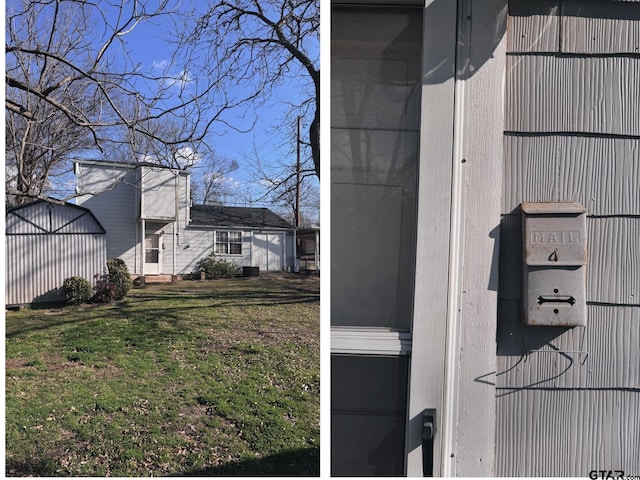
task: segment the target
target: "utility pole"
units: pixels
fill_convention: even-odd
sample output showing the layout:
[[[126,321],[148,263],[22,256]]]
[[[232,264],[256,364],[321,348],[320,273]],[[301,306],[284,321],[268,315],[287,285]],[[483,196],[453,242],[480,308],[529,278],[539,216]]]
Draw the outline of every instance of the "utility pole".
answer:
[[[301,168],[300,149],[300,116],[297,119],[297,152],[296,175],[296,189],[295,212],[295,227],[299,229],[300,223],[300,172]]]
[[[293,272],[299,272],[298,257],[297,252],[298,248],[297,241],[297,230],[300,226],[300,172],[301,168],[300,153],[300,118],[298,115],[297,120],[297,150],[296,173],[296,188],[295,211],[295,228],[293,232],[293,248],[294,252],[293,257]]]

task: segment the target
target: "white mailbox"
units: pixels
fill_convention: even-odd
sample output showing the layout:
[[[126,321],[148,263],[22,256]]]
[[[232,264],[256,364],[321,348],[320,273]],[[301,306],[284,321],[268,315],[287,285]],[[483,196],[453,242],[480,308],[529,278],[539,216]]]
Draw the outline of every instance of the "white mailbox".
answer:
[[[524,320],[526,325],[563,326],[586,326],[586,269],[587,259],[586,208],[579,203],[541,202],[543,203],[521,203],[523,231],[524,274],[523,285]]]

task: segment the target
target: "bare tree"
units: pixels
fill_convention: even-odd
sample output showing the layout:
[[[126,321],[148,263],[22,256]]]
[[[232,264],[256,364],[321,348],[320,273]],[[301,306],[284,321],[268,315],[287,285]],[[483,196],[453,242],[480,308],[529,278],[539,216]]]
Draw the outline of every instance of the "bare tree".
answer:
[[[290,99],[291,113],[288,118],[306,116],[308,128],[305,143],[310,147],[312,168],[319,179],[320,173],[319,108],[320,104],[319,33],[319,0],[216,0],[208,4],[205,12],[197,11],[192,13],[193,22],[184,22],[185,27],[178,41],[182,48],[182,57],[191,62],[199,62],[202,68],[199,77],[209,79],[211,85],[224,86],[225,93],[232,102],[256,105],[270,101],[275,90],[286,81],[288,88],[297,89],[298,103]],[[202,55],[208,60],[202,63]]]
[[[6,191],[11,202],[19,202],[48,196],[57,177],[69,173],[71,157],[131,161],[146,160],[184,169],[192,152],[206,152],[212,148],[211,135],[214,124],[217,130],[238,127],[228,121],[227,113],[233,110],[249,115],[257,105],[270,101],[273,90],[284,83],[305,93],[289,106],[297,116],[307,116],[308,135],[304,142],[311,152],[312,169],[319,178],[319,72],[318,66],[319,0],[256,0],[218,1],[205,6],[194,2],[196,11],[187,12],[178,0],[113,0],[102,2],[79,0],[8,0],[6,8]],[[140,25],[159,20],[165,31],[181,32],[161,71],[146,70],[131,58],[127,39]],[[257,120],[254,116],[244,128],[248,131]],[[217,171],[229,170],[223,163]]]
[[[206,205],[224,204],[229,203],[229,199],[240,200],[239,196],[237,193],[237,187],[229,175],[239,167],[238,162],[232,159],[217,155],[213,150],[203,158],[196,158],[192,167],[191,184],[191,199],[199,204]]]
[[[212,125],[219,120],[226,110],[235,106],[216,85],[192,81],[185,70],[175,71],[173,61],[161,72],[151,72],[134,63],[129,54],[126,38],[142,23],[161,18],[164,23],[178,20],[177,3],[173,6],[173,0],[112,0],[106,3],[79,0],[8,0],[6,8],[6,191],[9,201],[18,203],[47,196],[54,175],[69,171],[71,156],[82,156],[86,158],[136,161],[142,158],[176,166],[185,147],[196,151],[205,143]]]
[[[6,157],[7,191],[16,195],[17,201],[33,196],[40,196],[47,187],[50,175],[60,167],[61,160],[72,152],[89,146],[91,140],[81,124],[99,106],[94,102],[95,93],[87,82],[65,62],[57,60],[67,57],[82,42],[79,24],[58,5],[51,11],[58,29],[47,29],[41,20],[41,12],[47,7],[24,4],[7,8],[6,80]],[[87,111],[84,119],[79,115],[79,104]],[[39,52],[50,49],[50,56]]]
[[[280,192],[274,192],[270,203],[276,205],[276,209],[280,215],[293,225],[300,227],[317,227],[319,223],[319,190],[317,184],[310,182],[304,182],[300,184],[299,201],[296,200],[297,193],[295,188],[287,188]]]
[[[290,220],[292,224],[299,226],[306,224],[317,223],[319,215],[319,202],[318,179],[313,165],[308,161],[310,157],[310,147],[300,135],[301,126],[298,119],[294,119],[272,134],[279,134],[293,140],[290,150],[282,159],[274,158],[265,161],[261,154],[262,147],[254,146],[251,154],[247,159],[246,163],[251,166],[252,178],[257,190],[254,201],[259,203],[266,202],[280,207],[285,217]]]

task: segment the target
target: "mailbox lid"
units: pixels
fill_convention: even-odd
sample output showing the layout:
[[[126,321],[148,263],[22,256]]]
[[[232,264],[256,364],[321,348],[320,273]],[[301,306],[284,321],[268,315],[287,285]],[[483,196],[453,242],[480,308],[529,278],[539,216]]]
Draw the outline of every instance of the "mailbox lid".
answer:
[[[551,215],[574,214],[572,215],[586,214],[587,210],[581,203],[577,202],[523,202],[521,205],[522,212],[529,215]]]
[[[524,253],[524,263],[529,266],[544,266],[548,267],[559,266],[579,266],[587,264],[587,255],[586,208],[579,203],[541,202],[539,203],[523,203],[521,206],[523,217]]]

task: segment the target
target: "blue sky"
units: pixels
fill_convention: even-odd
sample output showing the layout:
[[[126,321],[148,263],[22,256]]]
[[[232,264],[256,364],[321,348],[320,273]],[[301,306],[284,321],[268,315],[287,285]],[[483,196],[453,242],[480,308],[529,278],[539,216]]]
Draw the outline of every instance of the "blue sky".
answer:
[[[259,189],[250,183],[252,162],[257,154],[262,164],[295,164],[294,114],[283,120],[291,103],[298,104],[302,102],[303,89],[297,87],[294,80],[284,78],[284,84],[270,92],[268,103],[254,111],[248,111],[248,119],[243,117],[244,110],[227,111],[225,121],[241,130],[250,130],[244,133],[230,128],[222,122],[213,123],[207,142],[217,156],[238,162],[239,168],[229,174],[228,186],[232,186],[231,190],[244,193],[255,199],[259,195],[250,193]],[[196,71],[188,71],[184,65],[171,65],[171,47],[166,42],[174,36],[176,28],[173,21],[186,21],[169,15],[143,21],[125,35],[118,37],[124,42],[128,57],[126,70],[131,70],[135,64],[139,71],[153,77],[161,73],[162,68],[166,69],[164,73],[183,77],[191,81],[198,75]],[[113,2],[98,2],[89,7],[93,22],[88,28],[82,21],[77,25],[83,29],[78,37],[90,42],[98,49],[111,32],[111,28],[105,28],[101,14],[105,15],[110,27],[117,23],[117,2],[108,10]],[[75,190],[75,180],[69,167],[51,179],[52,195],[57,198],[72,198]],[[37,20],[43,24],[40,33],[47,38],[51,23],[52,5],[39,4],[41,17]],[[179,5],[185,10],[195,6],[204,11],[208,2],[193,0],[169,0],[170,4]],[[125,62],[125,57],[120,45],[116,42],[109,49],[116,62]],[[193,168],[193,178],[205,170],[204,161]],[[98,152],[90,150],[76,154],[98,159]],[[19,9],[20,0],[10,0],[8,10]],[[70,55],[83,56],[86,52],[84,42],[80,49]],[[145,84],[140,80],[134,88],[144,94]],[[157,0],[142,0],[152,7],[158,4]],[[125,1],[124,6],[131,7],[135,2]],[[303,139],[308,128],[303,124]],[[139,160],[144,158],[128,158],[120,160]],[[278,128],[284,120],[286,128]],[[222,199],[233,202],[241,199]],[[316,179],[313,183],[316,187],[320,184]],[[205,62],[211,59],[204,55]],[[312,56],[319,56],[317,50]],[[126,11],[123,18],[129,17]],[[254,116],[258,120],[253,124]]]
[[[249,162],[246,158],[254,155],[254,150],[259,149],[261,162],[277,162],[287,157],[288,163],[295,164],[295,152],[291,152],[291,144],[281,137],[274,135],[274,128],[278,126],[287,109],[285,101],[296,100],[296,90],[292,83],[286,83],[276,91],[276,96],[263,108],[255,110],[258,120],[253,129],[249,120],[242,118],[242,111],[229,111],[225,120],[243,130],[252,129],[247,133],[238,132],[221,123],[213,125],[212,145],[217,155],[236,160],[239,165],[238,169],[230,174],[230,181],[242,184],[239,188],[252,188],[248,183],[250,179]],[[155,19],[151,22],[140,23],[125,39],[133,61],[141,63],[141,69],[151,72],[167,65],[170,60],[170,54],[165,43],[168,31],[171,27],[170,22]],[[183,72],[188,76],[182,65],[169,65],[172,74],[179,75]]]

